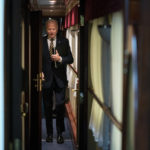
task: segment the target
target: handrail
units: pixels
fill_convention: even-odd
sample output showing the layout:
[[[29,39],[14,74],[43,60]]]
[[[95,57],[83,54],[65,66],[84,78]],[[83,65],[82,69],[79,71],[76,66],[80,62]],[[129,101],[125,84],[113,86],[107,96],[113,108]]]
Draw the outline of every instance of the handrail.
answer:
[[[73,66],[69,64],[69,66],[78,77],[78,73]]]
[[[72,29],[71,32],[75,32],[78,31],[79,32],[81,30],[77,29]]]
[[[109,107],[108,107],[102,102],[101,101],[96,95],[91,88],[88,88],[88,90],[93,96],[97,102],[106,114],[109,118],[120,131],[122,132],[122,125],[116,118],[112,113],[112,112]]]

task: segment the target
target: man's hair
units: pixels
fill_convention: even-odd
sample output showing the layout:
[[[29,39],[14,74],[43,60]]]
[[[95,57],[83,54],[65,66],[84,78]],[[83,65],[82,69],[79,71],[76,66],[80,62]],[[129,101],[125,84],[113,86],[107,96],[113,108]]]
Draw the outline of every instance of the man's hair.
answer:
[[[47,25],[50,23],[54,23],[56,26],[58,30],[58,22],[56,20],[52,19],[48,19],[46,22],[46,27],[47,29]]]

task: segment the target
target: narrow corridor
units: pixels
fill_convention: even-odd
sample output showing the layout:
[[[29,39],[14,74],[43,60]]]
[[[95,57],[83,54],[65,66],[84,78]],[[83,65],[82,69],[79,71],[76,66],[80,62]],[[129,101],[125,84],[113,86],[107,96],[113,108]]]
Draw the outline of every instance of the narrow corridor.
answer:
[[[46,129],[45,120],[46,119],[42,118],[42,150],[75,150],[74,145],[71,134],[71,130],[68,118],[66,116],[65,119],[65,127],[66,131],[63,134],[64,139],[64,143],[62,144],[57,144],[57,139],[56,141],[57,136],[55,124],[56,123],[56,119],[54,117],[53,122],[54,132],[53,139],[53,143],[47,143],[45,139],[46,139],[47,134],[46,133]]]

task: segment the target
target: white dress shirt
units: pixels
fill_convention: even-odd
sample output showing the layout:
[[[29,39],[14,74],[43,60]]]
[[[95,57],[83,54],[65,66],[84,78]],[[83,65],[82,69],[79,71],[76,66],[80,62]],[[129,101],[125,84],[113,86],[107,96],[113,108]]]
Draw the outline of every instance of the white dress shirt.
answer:
[[[48,47],[50,49],[51,40],[49,39],[47,39]],[[53,42],[54,48],[56,47],[56,37]]]

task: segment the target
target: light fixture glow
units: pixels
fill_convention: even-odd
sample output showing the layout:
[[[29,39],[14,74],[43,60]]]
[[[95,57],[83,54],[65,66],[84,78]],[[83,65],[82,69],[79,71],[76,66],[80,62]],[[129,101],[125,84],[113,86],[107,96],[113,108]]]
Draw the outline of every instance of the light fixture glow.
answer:
[[[58,1],[56,0],[37,0],[38,4],[41,5],[53,5]]]

